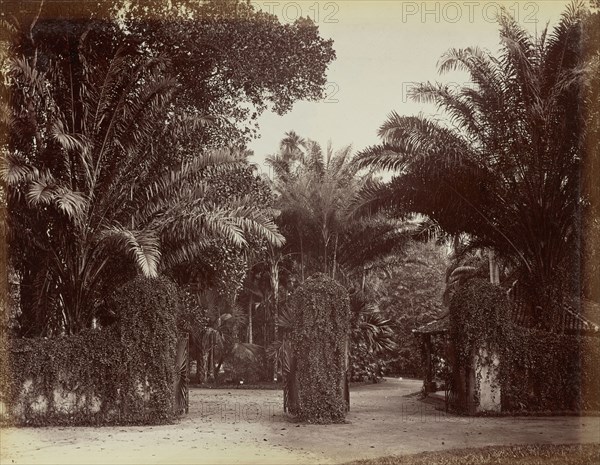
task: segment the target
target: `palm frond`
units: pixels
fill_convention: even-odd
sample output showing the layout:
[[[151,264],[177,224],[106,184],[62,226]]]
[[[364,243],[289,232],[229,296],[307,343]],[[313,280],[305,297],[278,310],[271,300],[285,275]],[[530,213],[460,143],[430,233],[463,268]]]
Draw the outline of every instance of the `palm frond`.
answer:
[[[398,172],[402,172],[407,164],[407,159],[404,153],[397,149],[396,145],[390,144],[382,144],[368,147],[360,152],[355,159],[355,162],[359,168],[370,168],[376,170],[389,170]]]
[[[162,257],[161,264],[167,269],[172,268],[178,265],[195,262],[199,258],[209,249],[214,246],[214,242],[210,240],[198,240],[194,241],[187,241],[179,243],[171,243],[168,247],[162,246]]]
[[[58,187],[54,189],[53,195],[53,199],[59,209],[77,224],[81,224],[83,222],[84,216],[89,204],[87,197],[80,193],[64,187]]]
[[[243,247],[247,246],[247,234],[262,238],[276,245],[282,244],[284,240],[273,221],[263,210],[257,207],[245,205],[219,206],[208,201],[191,207],[184,206],[171,211],[171,216],[164,221],[163,230],[166,237],[181,238],[194,241],[203,238],[222,238],[236,246]]]
[[[154,231],[139,231],[126,229],[120,226],[113,226],[102,231],[101,237],[101,241],[111,243],[116,247],[121,249],[127,254],[132,257],[138,268],[146,277],[156,277],[158,274],[158,265],[161,257],[159,236]]]
[[[288,331],[292,329],[295,325],[296,317],[294,310],[288,306],[285,306],[278,312],[276,324],[281,328]]]
[[[350,202],[350,207],[353,213],[352,217],[374,215],[382,211],[388,211],[392,209],[397,209],[399,202],[398,194],[395,189],[392,183],[375,180],[369,180],[352,198]]]
[[[445,110],[448,114],[453,122],[466,130],[471,134],[477,136],[480,130],[474,108],[469,100],[465,99],[465,94],[458,90],[452,89],[449,85],[440,83],[434,84],[428,82],[419,84],[410,90],[409,95],[414,101],[433,103],[441,110]]]
[[[37,205],[47,205],[51,203],[53,199],[55,186],[51,181],[47,180],[37,180],[30,183],[29,186],[26,197],[30,205],[34,206]]]
[[[23,157],[16,153],[12,152],[7,152],[0,160],[0,176],[2,181],[6,182],[8,186],[15,186],[21,183],[30,182],[40,177],[40,173],[37,167],[28,164]]]
[[[64,150],[69,151],[89,152],[90,148],[90,141],[82,134],[71,134],[66,132],[63,123],[57,118],[52,126],[50,133],[51,137],[59,143]]]
[[[279,247],[285,243],[285,238],[279,231],[271,216],[264,209],[249,205],[242,201],[242,205],[235,207],[230,212],[231,223],[246,234],[262,238],[274,246]]]
[[[231,352],[233,357],[238,360],[242,361],[255,362],[261,359],[262,356],[265,352],[264,348],[260,345],[247,343],[235,342],[232,347]]]
[[[14,126],[15,118],[13,112],[7,101],[0,101],[0,124],[4,125],[7,129],[11,130]]]

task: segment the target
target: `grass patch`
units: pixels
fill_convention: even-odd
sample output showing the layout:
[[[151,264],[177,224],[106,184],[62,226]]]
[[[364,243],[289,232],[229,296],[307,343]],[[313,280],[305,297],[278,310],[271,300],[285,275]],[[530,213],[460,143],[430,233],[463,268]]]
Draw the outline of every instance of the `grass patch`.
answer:
[[[457,449],[438,452],[426,452],[413,455],[392,456],[348,462],[346,465],[549,465],[596,465],[600,463],[600,444],[581,444],[567,445],[537,444],[535,445],[501,446],[493,446],[481,448]]]

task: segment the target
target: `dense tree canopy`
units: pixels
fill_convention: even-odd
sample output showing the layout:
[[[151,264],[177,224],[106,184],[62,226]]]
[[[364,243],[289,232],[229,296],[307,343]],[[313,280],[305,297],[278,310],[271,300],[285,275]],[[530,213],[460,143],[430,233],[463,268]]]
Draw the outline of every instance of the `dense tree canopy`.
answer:
[[[393,322],[393,339],[398,346],[397,350],[385,357],[380,357],[381,361],[386,363],[387,373],[408,376],[420,376],[422,367],[421,350],[418,340],[411,331],[442,316],[446,310],[441,303],[444,290],[444,276],[448,261],[444,248],[432,242],[412,242],[387,270],[374,273],[368,283],[380,296],[378,305],[382,314]]]
[[[33,335],[77,331],[90,325],[115,284],[138,271],[150,277],[171,269],[177,275],[177,265],[207,256],[203,263],[211,262],[229,266],[234,274],[244,271],[242,249],[282,244],[283,239],[273,224],[269,188],[254,175],[243,150],[213,148],[243,145],[251,134],[252,122],[266,107],[285,113],[296,100],[320,98],[327,66],[334,57],[331,41],[323,40],[309,19],[282,25],[275,16],[255,11],[248,2],[175,2],[172,8],[161,4],[113,3],[109,6],[67,3],[70,8],[56,12],[57,2],[12,5],[3,14],[2,46],[8,59],[4,63],[2,121],[4,162],[2,176],[11,259],[21,290],[21,329]],[[119,260],[120,254],[128,254],[132,261]]]
[[[279,113],[287,112],[298,99],[317,100],[323,96],[327,67],[335,58],[331,40],[320,38],[316,24],[306,18],[300,18],[292,24],[282,24],[275,15],[255,10],[250,2],[241,0],[182,1],[166,2],[159,0],[132,2],[116,0],[104,4],[61,2],[45,2],[9,3],[4,15],[4,35],[18,45],[18,54],[31,54],[34,46],[41,55],[59,56],[65,59],[75,54],[83,37],[94,51],[93,62],[111,57],[116,49],[128,43],[142,44],[138,51],[150,58],[164,58],[165,74],[178,79],[178,92],[171,103],[172,121],[187,123],[176,133],[170,133],[163,142],[167,146],[177,143],[181,156],[192,156],[198,143],[218,146],[244,143],[257,134],[256,119],[267,107]]]

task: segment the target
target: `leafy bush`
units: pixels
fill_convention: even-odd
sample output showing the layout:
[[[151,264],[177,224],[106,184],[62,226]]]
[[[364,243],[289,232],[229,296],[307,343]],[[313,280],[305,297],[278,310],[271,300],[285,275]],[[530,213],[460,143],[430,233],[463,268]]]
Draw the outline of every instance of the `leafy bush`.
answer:
[[[290,375],[296,388],[297,398],[291,398],[289,405],[290,412],[297,414],[300,420],[317,423],[332,423],[344,421],[347,406],[344,397],[344,389],[346,370],[345,351],[348,338],[350,314],[348,294],[344,287],[325,275],[319,273],[314,275],[296,290],[292,297],[291,306],[296,312],[291,338],[295,363],[295,368]]]
[[[419,377],[422,369],[421,348],[418,340],[411,331],[441,316],[446,311],[441,302],[444,290],[445,274],[448,262],[444,248],[433,243],[410,242],[406,247],[402,256],[398,257],[399,263],[389,268],[389,274],[384,271],[373,272],[370,280],[372,286],[378,288],[383,295],[377,301],[382,313],[393,322],[394,338],[398,348],[386,357],[386,374],[394,376]]]
[[[362,345],[356,344],[351,344],[350,349],[350,365],[349,369],[350,381],[359,382],[364,382],[371,381],[374,383],[378,382],[382,378],[385,367],[385,361],[381,360],[379,355],[369,350]]]
[[[62,424],[70,425],[133,424],[151,424],[168,422],[173,416],[173,390],[176,338],[175,314],[179,304],[177,287],[165,279],[139,278],[124,285],[113,298],[118,320],[113,326],[95,330],[86,330],[75,335],[54,338],[8,339],[0,349],[0,399],[7,407],[8,421],[17,424],[43,425]]]
[[[395,335],[391,321],[382,314],[371,298],[361,292],[353,292],[350,297],[351,319],[350,324],[351,328],[350,335],[350,360],[349,373],[351,381],[370,381],[377,382],[383,375],[386,364],[385,358],[398,351],[398,347],[394,340]]]
[[[499,356],[502,364],[506,363],[502,357],[506,346],[506,342],[510,340],[512,326],[511,319],[511,306],[503,289],[479,278],[473,278],[458,288],[452,297],[450,303],[450,341],[451,355],[450,360],[452,375],[452,390],[451,401],[452,407],[461,410],[465,410],[476,403],[477,399],[470,398],[471,392],[477,393],[477,386],[472,384],[470,374],[474,368],[474,355],[482,355],[480,351],[485,350],[480,362],[489,366],[494,365],[494,357]],[[475,379],[475,384],[479,383],[480,379]]]
[[[233,383],[238,384],[241,380],[245,384],[256,384],[262,382],[272,381],[272,372],[268,369],[272,369],[272,364],[267,363],[266,356],[263,352],[262,354],[257,354],[255,358],[246,358],[234,357],[229,361],[224,363],[224,373],[222,377],[225,383]]]
[[[512,325],[511,312],[511,306],[503,289],[484,280],[476,278],[470,280],[455,293],[450,304],[450,337],[455,349],[457,367],[467,367],[471,362],[471,358],[475,350],[485,347],[490,354],[498,353],[510,337]]]

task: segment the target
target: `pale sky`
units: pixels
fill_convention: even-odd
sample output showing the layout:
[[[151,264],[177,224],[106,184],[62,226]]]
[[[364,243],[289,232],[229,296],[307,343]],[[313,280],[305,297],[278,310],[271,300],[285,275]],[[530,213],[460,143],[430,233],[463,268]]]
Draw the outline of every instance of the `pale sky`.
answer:
[[[555,0],[533,1],[402,1],[398,0],[378,1],[355,0],[318,1],[312,0],[251,0],[255,7],[278,15],[282,21],[292,22],[299,14],[311,17],[318,25],[322,38],[333,38],[337,59],[328,67],[328,97],[322,102],[297,102],[291,112],[281,116],[271,113],[264,113],[259,121],[261,138],[249,143],[255,154],[251,159],[265,170],[264,157],[275,152],[285,132],[293,130],[304,137],[319,141],[324,147],[331,138],[334,149],[351,144],[356,151],[379,142],[376,132],[391,111],[409,115],[420,113],[435,114],[435,107],[412,103],[405,94],[412,83],[426,81],[468,84],[467,75],[456,73],[440,76],[437,72],[437,61],[445,51],[452,47],[459,48],[476,45],[494,52],[498,49],[499,39],[495,16],[500,4],[504,6],[535,35],[550,21],[550,29],[556,24],[569,1]]]

